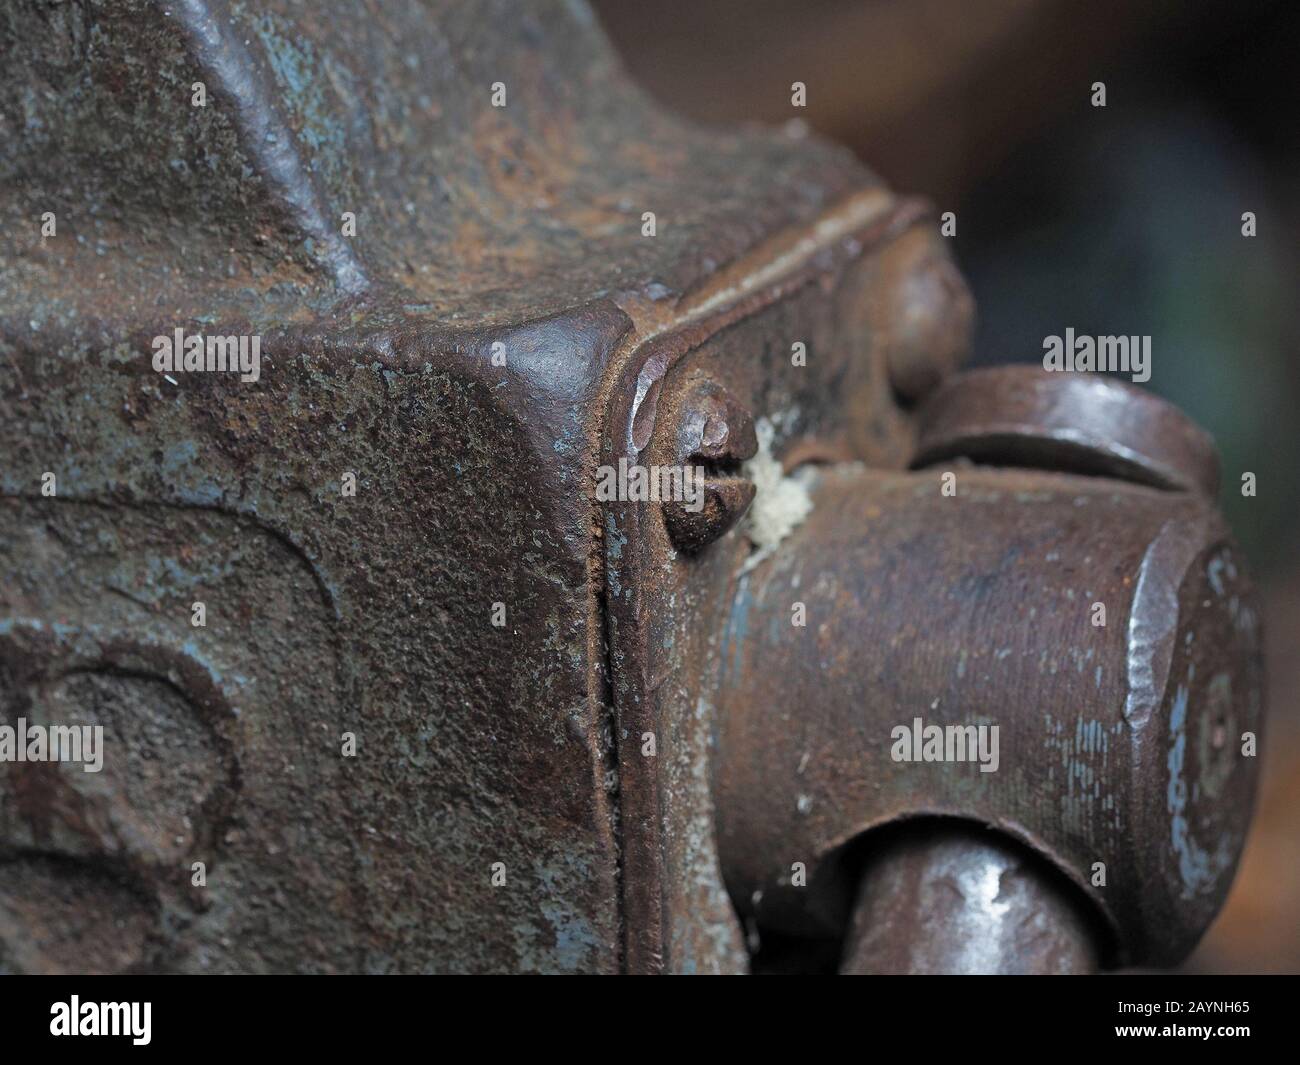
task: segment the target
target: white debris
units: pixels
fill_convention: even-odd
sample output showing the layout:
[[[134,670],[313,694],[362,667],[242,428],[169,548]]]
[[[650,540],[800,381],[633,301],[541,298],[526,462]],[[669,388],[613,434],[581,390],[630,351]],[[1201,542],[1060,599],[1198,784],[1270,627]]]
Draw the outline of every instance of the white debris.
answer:
[[[756,456],[744,464],[743,471],[756,487],[755,499],[747,515],[746,533],[755,550],[746,561],[744,571],[751,569],[770,555],[784,538],[806,519],[814,506],[807,486],[812,471],[798,471],[792,476],[785,475],[781,463],[771,454],[776,427],[765,417],[759,417],[755,426],[758,448]]]

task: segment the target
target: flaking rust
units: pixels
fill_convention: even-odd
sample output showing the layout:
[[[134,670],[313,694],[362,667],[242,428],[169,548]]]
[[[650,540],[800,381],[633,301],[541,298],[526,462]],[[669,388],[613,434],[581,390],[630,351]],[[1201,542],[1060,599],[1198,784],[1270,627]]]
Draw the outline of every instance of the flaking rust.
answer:
[[[24,971],[722,971],[944,964],[943,922],[987,937],[986,964],[1074,970],[1112,961],[1166,962],[1185,954],[1222,899],[1249,815],[1253,771],[1226,739],[1259,726],[1258,640],[1247,577],[1208,497],[1213,451],[1176,413],[1135,391],[1105,384],[1102,419],[1057,379],[953,377],[970,338],[973,305],[923,202],[896,196],[841,149],[777,132],[702,132],[661,113],[625,80],[587,9],[575,3],[265,3],[17,0],[0,11],[0,454],[0,716],[46,722],[69,718],[105,728],[104,777],[94,786],[50,766],[0,765],[0,968]],[[1021,954],[969,913],[892,916],[899,876],[967,867],[1028,869],[1017,907],[1058,927],[1051,951]],[[918,716],[1002,726],[1001,768],[972,776],[889,760],[889,730]],[[704,470],[705,504],[597,498],[598,470],[625,464]],[[787,480],[801,491],[799,512],[769,544],[757,524]],[[259,367],[214,373],[207,354],[254,351]],[[1100,634],[1088,631],[1087,596],[1108,601],[1114,621]],[[919,817],[959,827],[951,836],[905,835]],[[1094,862],[1111,863],[1114,890],[1096,891]],[[978,822],[998,833],[982,844],[960,833]],[[83,938],[44,936],[75,918]]]

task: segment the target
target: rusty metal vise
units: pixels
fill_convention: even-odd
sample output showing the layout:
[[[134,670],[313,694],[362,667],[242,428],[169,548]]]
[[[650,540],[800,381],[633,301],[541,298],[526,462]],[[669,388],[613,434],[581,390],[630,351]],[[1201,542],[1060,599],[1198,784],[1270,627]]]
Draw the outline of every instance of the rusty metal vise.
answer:
[[[844,151],[792,130],[704,132],[660,112],[624,79],[582,5],[430,2],[229,5],[219,0],[44,6],[22,0],[1,13],[0,142],[0,725],[101,727],[103,771],[36,760],[0,763],[0,968],[24,971],[1065,971],[1178,962],[1222,905],[1249,822],[1261,712],[1258,621],[1244,564],[1214,507],[1217,465],[1210,439],[1162,400],[1113,379],[1019,367],[957,374],[970,339],[973,303],[924,202],[896,196]]]

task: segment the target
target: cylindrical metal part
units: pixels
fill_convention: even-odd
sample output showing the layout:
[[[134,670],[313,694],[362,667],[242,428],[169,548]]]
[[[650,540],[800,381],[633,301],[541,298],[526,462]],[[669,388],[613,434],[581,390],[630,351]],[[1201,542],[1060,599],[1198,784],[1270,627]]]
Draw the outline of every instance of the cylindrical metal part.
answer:
[[[797,937],[843,936],[856,880],[844,874],[855,843],[868,832],[917,817],[957,818],[990,826],[1054,864],[1104,916],[1120,945],[1119,963],[1174,964],[1189,951],[1225,898],[1249,819],[1261,705],[1256,614],[1245,569],[1219,516],[1199,493],[1161,491],[1105,478],[957,465],[907,474],[829,469],[812,483],[810,514],[773,555],[740,576],[723,647],[714,787],[720,858],[733,899],[761,927]]]
[[[921,412],[916,466],[924,466],[961,457],[995,465],[1030,467],[1104,476],[1139,484],[1195,492],[1213,500],[1219,485],[1219,464],[1212,438],[1176,407],[1150,393],[1120,381],[1084,375],[1043,373],[1038,367],[1017,365],[983,368],[949,379],[928,401]]]
[[[907,824],[894,831],[886,830],[865,859],[840,969],[845,974],[1082,974],[1096,971],[1100,956],[1097,922],[1079,891],[1040,857],[999,834],[957,820]]]

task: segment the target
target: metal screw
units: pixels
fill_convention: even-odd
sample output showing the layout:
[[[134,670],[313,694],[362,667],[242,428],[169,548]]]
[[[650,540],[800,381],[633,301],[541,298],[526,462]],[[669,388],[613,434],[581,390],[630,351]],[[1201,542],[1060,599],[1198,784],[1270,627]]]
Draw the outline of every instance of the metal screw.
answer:
[[[697,551],[718,539],[733,527],[749,506],[755,495],[755,484],[740,474],[741,463],[757,454],[757,441],[752,417],[726,389],[712,381],[705,381],[692,390],[683,401],[676,431],[675,455],[682,466],[703,467],[702,504],[688,510],[691,504],[684,500],[666,502],[663,507],[666,526],[675,545],[682,550]]]

